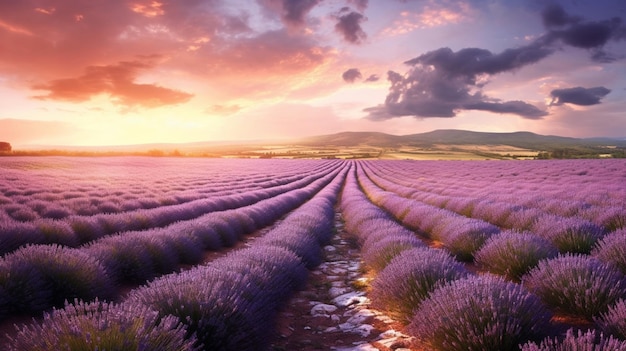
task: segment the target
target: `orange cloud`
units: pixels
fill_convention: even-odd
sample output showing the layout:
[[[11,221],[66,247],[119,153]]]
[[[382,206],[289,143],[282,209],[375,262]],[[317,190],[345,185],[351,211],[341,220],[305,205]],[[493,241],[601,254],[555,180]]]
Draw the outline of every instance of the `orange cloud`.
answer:
[[[156,1],[152,1],[148,4],[136,3],[131,4],[131,10],[136,13],[138,13],[147,17],[155,17],[163,15],[165,13],[162,7],[163,3]]]
[[[21,0],[0,3],[0,74],[8,73],[14,83],[46,92],[38,98],[82,102],[100,94],[107,94],[119,104],[153,106],[183,102],[190,98],[189,94],[150,84],[136,84],[135,79],[139,73],[156,76],[159,81],[172,79],[165,72],[173,72],[220,94],[230,89],[241,94],[277,94],[267,91],[269,87],[289,89],[290,82],[312,73],[325,65],[337,55],[336,51],[320,43],[320,37],[286,27],[269,29],[253,28],[254,17],[246,8],[236,12],[228,12],[225,6],[207,6],[206,2],[193,1],[109,0],[104,12],[98,2],[77,0],[51,1]],[[294,2],[273,1],[283,9],[290,8],[290,18],[304,21],[314,3],[301,8]],[[165,58],[157,64],[164,69],[156,72],[156,64],[143,67],[131,67],[120,62],[134,62],[135,58],[155,54]],[[146,97],[149,92],[156,95],[151,98]]]
[[[42,84],[34,85],[32,89],[49,91],[47,95],[38,96],[35,98],[46,100],[62,100],[76,102],[88,101],[93,97],[100,94],[108,94],[115,103],[127,106],[157,107],[167,105],[182,103],[188,101],[194,95],[152,84],[138,84],[134,82],[140,72],[152,67],[150,63],[138,61],[122,62],[115,65],[99,66],[90,66],[82,76],[75,78],[58,79]]]
[[[451,8],[437,7],[437,5],[426,5],[421,11],[417,12],[404,11],[400,13],[400,18],[393,23],[393,25],[383,30],[383,35],[390,36],[396,36],[406,34],[415,30],[443,26],[449,24],[459,23],[467,19],[471,9],[468,3],[460,2],[457,4],[458,8]]]

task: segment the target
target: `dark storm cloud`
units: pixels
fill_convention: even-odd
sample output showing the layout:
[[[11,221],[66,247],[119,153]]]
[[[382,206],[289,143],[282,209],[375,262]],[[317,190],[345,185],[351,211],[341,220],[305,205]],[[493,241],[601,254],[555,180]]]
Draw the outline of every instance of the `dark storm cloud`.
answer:
[[[488,50],[477,48],[467,48],[454,52],[449,48],[442,48],[426,53],[404,63],[410,65],[417,65],[432,66],[437,70],[441,72],[454,77],[463,76],[473,81],[476,76],[482,74],[494,74],[514,70],[533,63],[537,62],[553,53],[554,50],[548,47],[543,39],[541,39],[529,45],[517,48],[508,49],[498,54],[494,54]]]
[[[342,35],[343,39],[347,41],[354,44],[358,44],[365,40],[367,37],[361,26],[362,21],[366,20],[366,17],[359,13],[354,11],[351,11],[347,8],[343,8],[340,12],[336,17],[338,21],[335,26],[335,30]]]
[[[351,68],[344,72],[342,75],[343,80],[349,83],[353,83],[354,82],[358,79],[362,79],[362,75],[359,69],[355,68]]]
[[[572,25],[562,30],[553,30],[552,34],[560,39],[567,44],[579,48],[588,49],[600,47],[606,44],[611,39],[620,39],[618,35],[622,22],[620,18],[613,18],[615,19],[599,22],[582,23]]]
[[[607,20],[597,21],[585,21],[583,18],[569,15],[559,4],[551,4],[545,8],[542,13],[542,17],[544,24],[549,31],[545,37],[552,41],[559,40],[565,44],[576,48],[587,49],[591,51],[593,60],[599,62],[610,62],[617,59],[602,48],[611,40],[617,41],[626,39],[626,29],[621,18],[615,17]]]
[[[560,5],[553,3],[546,6],[542,12],[542,16],[543,22],[546,27],[558,26],[562,26],[580,21],[580,17],[573,17],[567,14],[565,11]]]
[[[550,104],[552,106],[558,106],[566,103],[584,106],[596,105],[600,103],[602,98],[611,92],[611,90],[605,87],[595,87],[591,88],[575,87],[574,88],[556,89],[551,92],[552,100]]]
[[[505,50],[497,55],[488,50],[477,48],[467,48],[455,52],[448,48],[443,48],[426,53],[406,62],[411,67],[408,73],[404,76],[392,71],[388,71],[388,80],[392,83],[384,105],[366,109],[370,119],[379,120],[402,116],[414,116],[419,118],[438,117],[448,118],[453,117],[461,110],[478,110],[499,113],[514,114],[527,119],[538,119],[548,114],[529,103],[521,101],[508,101],[502,102],[484,95],[481,90],[490,75],[516,70],[539,61],[554,51],[542,39],[523,47]]]

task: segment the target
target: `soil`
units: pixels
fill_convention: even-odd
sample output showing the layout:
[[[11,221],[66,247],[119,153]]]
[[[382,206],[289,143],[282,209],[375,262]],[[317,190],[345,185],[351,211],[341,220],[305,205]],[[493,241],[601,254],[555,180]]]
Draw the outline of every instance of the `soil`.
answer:
[[[269,349],[274,351],[291,350],[307,351],[314,350],[362,351],[379,350],[385,351],[392,350],[422,350],[413,345],[414,340],[398,331],[404,327],[377,310],[372,309],[366,295],[371,278],[361,264],[359,248],[354,238],[343,229],[343,223],[338,212],[335,221],[337,232],[328,246],[324,247],[324,262],[310,274],[309,280],[305,288],[294,295],[279,314],[277,324],[277,334]]]

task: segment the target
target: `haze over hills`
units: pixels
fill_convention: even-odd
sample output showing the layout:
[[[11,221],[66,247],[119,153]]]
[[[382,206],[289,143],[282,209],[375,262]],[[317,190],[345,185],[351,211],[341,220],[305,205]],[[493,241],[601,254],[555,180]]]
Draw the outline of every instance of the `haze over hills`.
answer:
[[[565,158],[584,157],[623,157],[626,152],[626,138],[619,139],[605,138],[576,138],[537,134],[528,132],[496,133],[453,130],[435,130],[430,132],[404,135],[394,135],[378,132],[346,132],[295,139],[242,141],[214,141],[183,143],[162,143],[104,146],[95,147],[87,146],[51,146],[39,145],[15,149],[18,153],[22,151],[32,154],[33,150],[52,150],[45,154],[78,154],[82,155],[99,154],[142,154],[154,156],[183,156],[236,157],[294,157],[389,158],[421,158],[420,154],[447,159],[465,158],[468,154],[481,158],[531,157]]]

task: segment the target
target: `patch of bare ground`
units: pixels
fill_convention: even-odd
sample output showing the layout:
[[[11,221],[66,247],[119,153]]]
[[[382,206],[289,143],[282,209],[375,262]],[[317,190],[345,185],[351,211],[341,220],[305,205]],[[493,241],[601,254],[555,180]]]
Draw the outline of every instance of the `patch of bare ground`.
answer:
[[[283,310],[279,314],[277,322],[277,334],[270,348],[275,351],[290,350],[308,351],[313,350],[361,351],[379,350],[383,351],[421,350],[411,346],[413,339],[401,333],[402,325],[370,307],[370,302],[366,294],[370,279],[362,267],[358,245],[353,238],[344,230],[341,214],[337,213],[335,220],[336,234],[329,245],[324,248],[325,261],[312,272],[305,288],[294,295]]]

